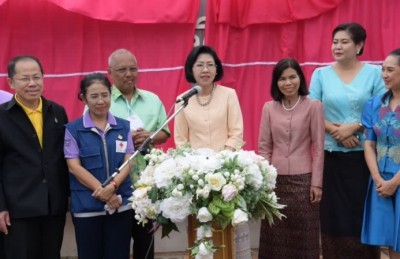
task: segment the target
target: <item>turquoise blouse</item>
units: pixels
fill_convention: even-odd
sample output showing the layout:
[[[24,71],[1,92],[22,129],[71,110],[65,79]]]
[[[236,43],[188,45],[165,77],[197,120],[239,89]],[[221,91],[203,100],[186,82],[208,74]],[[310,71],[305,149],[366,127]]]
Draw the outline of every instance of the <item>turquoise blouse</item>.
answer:
[[[319,100],[323,103],[324,109],[324,116],[326,120],[335,123],[356,123],[360,122],[362,109],[366,101],[370,98],[377,95],[382,94],[386,91],[384,85],[381,75],[381,67],[365,63],[362,68],[355,77],[351,83],[345,84],[339,77],[331,65],[316,69],[312,76],[310,86],[310,98]],[[333,138],[329,133],[325,133],[325,150],[330,151],[339,151],[343,152],[364,150],[362,146],[349,149],[344,147]],[[364,134],[358,135],[363,143],[364,140]]]

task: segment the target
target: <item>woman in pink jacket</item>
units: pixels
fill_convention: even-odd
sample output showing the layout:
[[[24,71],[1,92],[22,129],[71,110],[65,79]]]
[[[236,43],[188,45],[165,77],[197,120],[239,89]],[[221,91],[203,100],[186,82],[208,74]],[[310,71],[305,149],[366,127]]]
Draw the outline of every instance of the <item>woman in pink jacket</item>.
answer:
[[[297,61],[290,58],[280,60],[274,68],[271,86],[271,95],[274,100],[265,103],[262,114],[259,135],[259,153],[277,168],[278,175],[276,186],[276,193],[279,198],[279,203],[288,205],[282,212],[287,216],[281,221],[277,221],[271,228],[266,220],[262,221],[259,250],[259,258],[319,258],[319,204],[322,194],[322,174],[324,155],[324,121],[322,104],[318,101],[307,98],[308,92],[304,75]]]

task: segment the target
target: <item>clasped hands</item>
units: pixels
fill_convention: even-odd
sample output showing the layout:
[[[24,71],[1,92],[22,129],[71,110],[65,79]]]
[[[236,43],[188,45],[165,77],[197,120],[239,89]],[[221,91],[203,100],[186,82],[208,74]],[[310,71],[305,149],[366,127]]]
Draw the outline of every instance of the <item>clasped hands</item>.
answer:
[[[354,123],[343,123],[345,124],[338,123],[334,123],[332,124],[336,127],[334,129],[330,131],[331,136],[337,141],[341,143],[344,147],[349,148],[353,148],[357,146],[361,146],[361,144],[359,138],[355,135],[354,134],[359,128],[358,124]]]
[[[135,131],[132,132],[132,137],[134,141],[134,143],[135,149],[139,148],[144,142],[147,138],[151,136],[152,133],[143,129],[144,128],[140,128]]]
[[[120,207],[121,204],[116,193],[115,192],[115,187],[111,184],[109,184],[104,187],[101,187],[101,186],[94,191],[92,195],[92,196],[101,201],[106,203],[109,209],[116,209]]]
[[[398,187],[398,185],[392,180],[385,180],[381,178],[380,180],[375,181],[376,186],[376,190],[379,196],[384,197],[389,197],[393,195],[396,191]]]

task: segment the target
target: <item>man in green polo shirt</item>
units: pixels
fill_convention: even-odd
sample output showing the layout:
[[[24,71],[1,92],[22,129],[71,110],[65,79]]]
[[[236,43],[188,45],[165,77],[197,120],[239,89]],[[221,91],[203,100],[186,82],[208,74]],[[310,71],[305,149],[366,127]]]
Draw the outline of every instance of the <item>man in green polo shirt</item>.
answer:
[[[113,81],[112,95],[110,112],[115,116],[129,120],[134,144],[136,149],[155,131],[165,122],[167,118],[164,106],[157,95],[146,90],[138,89],[136,85],[138,76],[138,66],[136,58],[131,52],[125,49],[118,49],[111,54],[108,61],[109,65],[108,72]],[[132,238],[134,239],[133,252],[135,258],[142,259],[150,259],[154,258],[154,241],[153,236],[150,232],[152,226],[151,222],[144,227],[137,224],[137,220],[133,219],[132,230]],[[137,180],[138,174],[145,169],[146,164],[142,156],[139,155],[135,160],[135,165],[131,174],[133,181]],[[171,134],[167,125],[152,139],[152,146],[164,143]]]

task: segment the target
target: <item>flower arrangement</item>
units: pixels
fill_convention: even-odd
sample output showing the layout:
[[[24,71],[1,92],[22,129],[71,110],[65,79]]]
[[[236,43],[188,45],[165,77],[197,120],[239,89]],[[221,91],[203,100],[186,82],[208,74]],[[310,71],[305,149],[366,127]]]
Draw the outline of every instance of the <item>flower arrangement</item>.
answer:
[[[173,230],[178,231],[176,224],[183,221],[190,215],[195,216],[198,224],[197,233],[197,239],[190,251],[195,258],[211,258],[216,249],[212,242],[212,226],[218,226],[224,228],[229,224],[235,226],[253,219],[266,218],[271,225],[275,216],[281,219],[283,215],[278,211],[285,206],[279,203],[274,191],[277,173],[275,168],[269,164],[267,160],[251,151],[240,150],[235,152],[226,150],[218,152],[208,149],[200,149],[194,150],[189,147],[183,147],[175,150],[171,149],[166,153],[159,149],[154,149],[144,157],[148,161],[148,165],[135,185],[135,189],[131,198],[132,206],[135,211],[135,218],[144,225],[150,219],[156,220],[158,224],[162,226],[162,237],[167,236]]]

